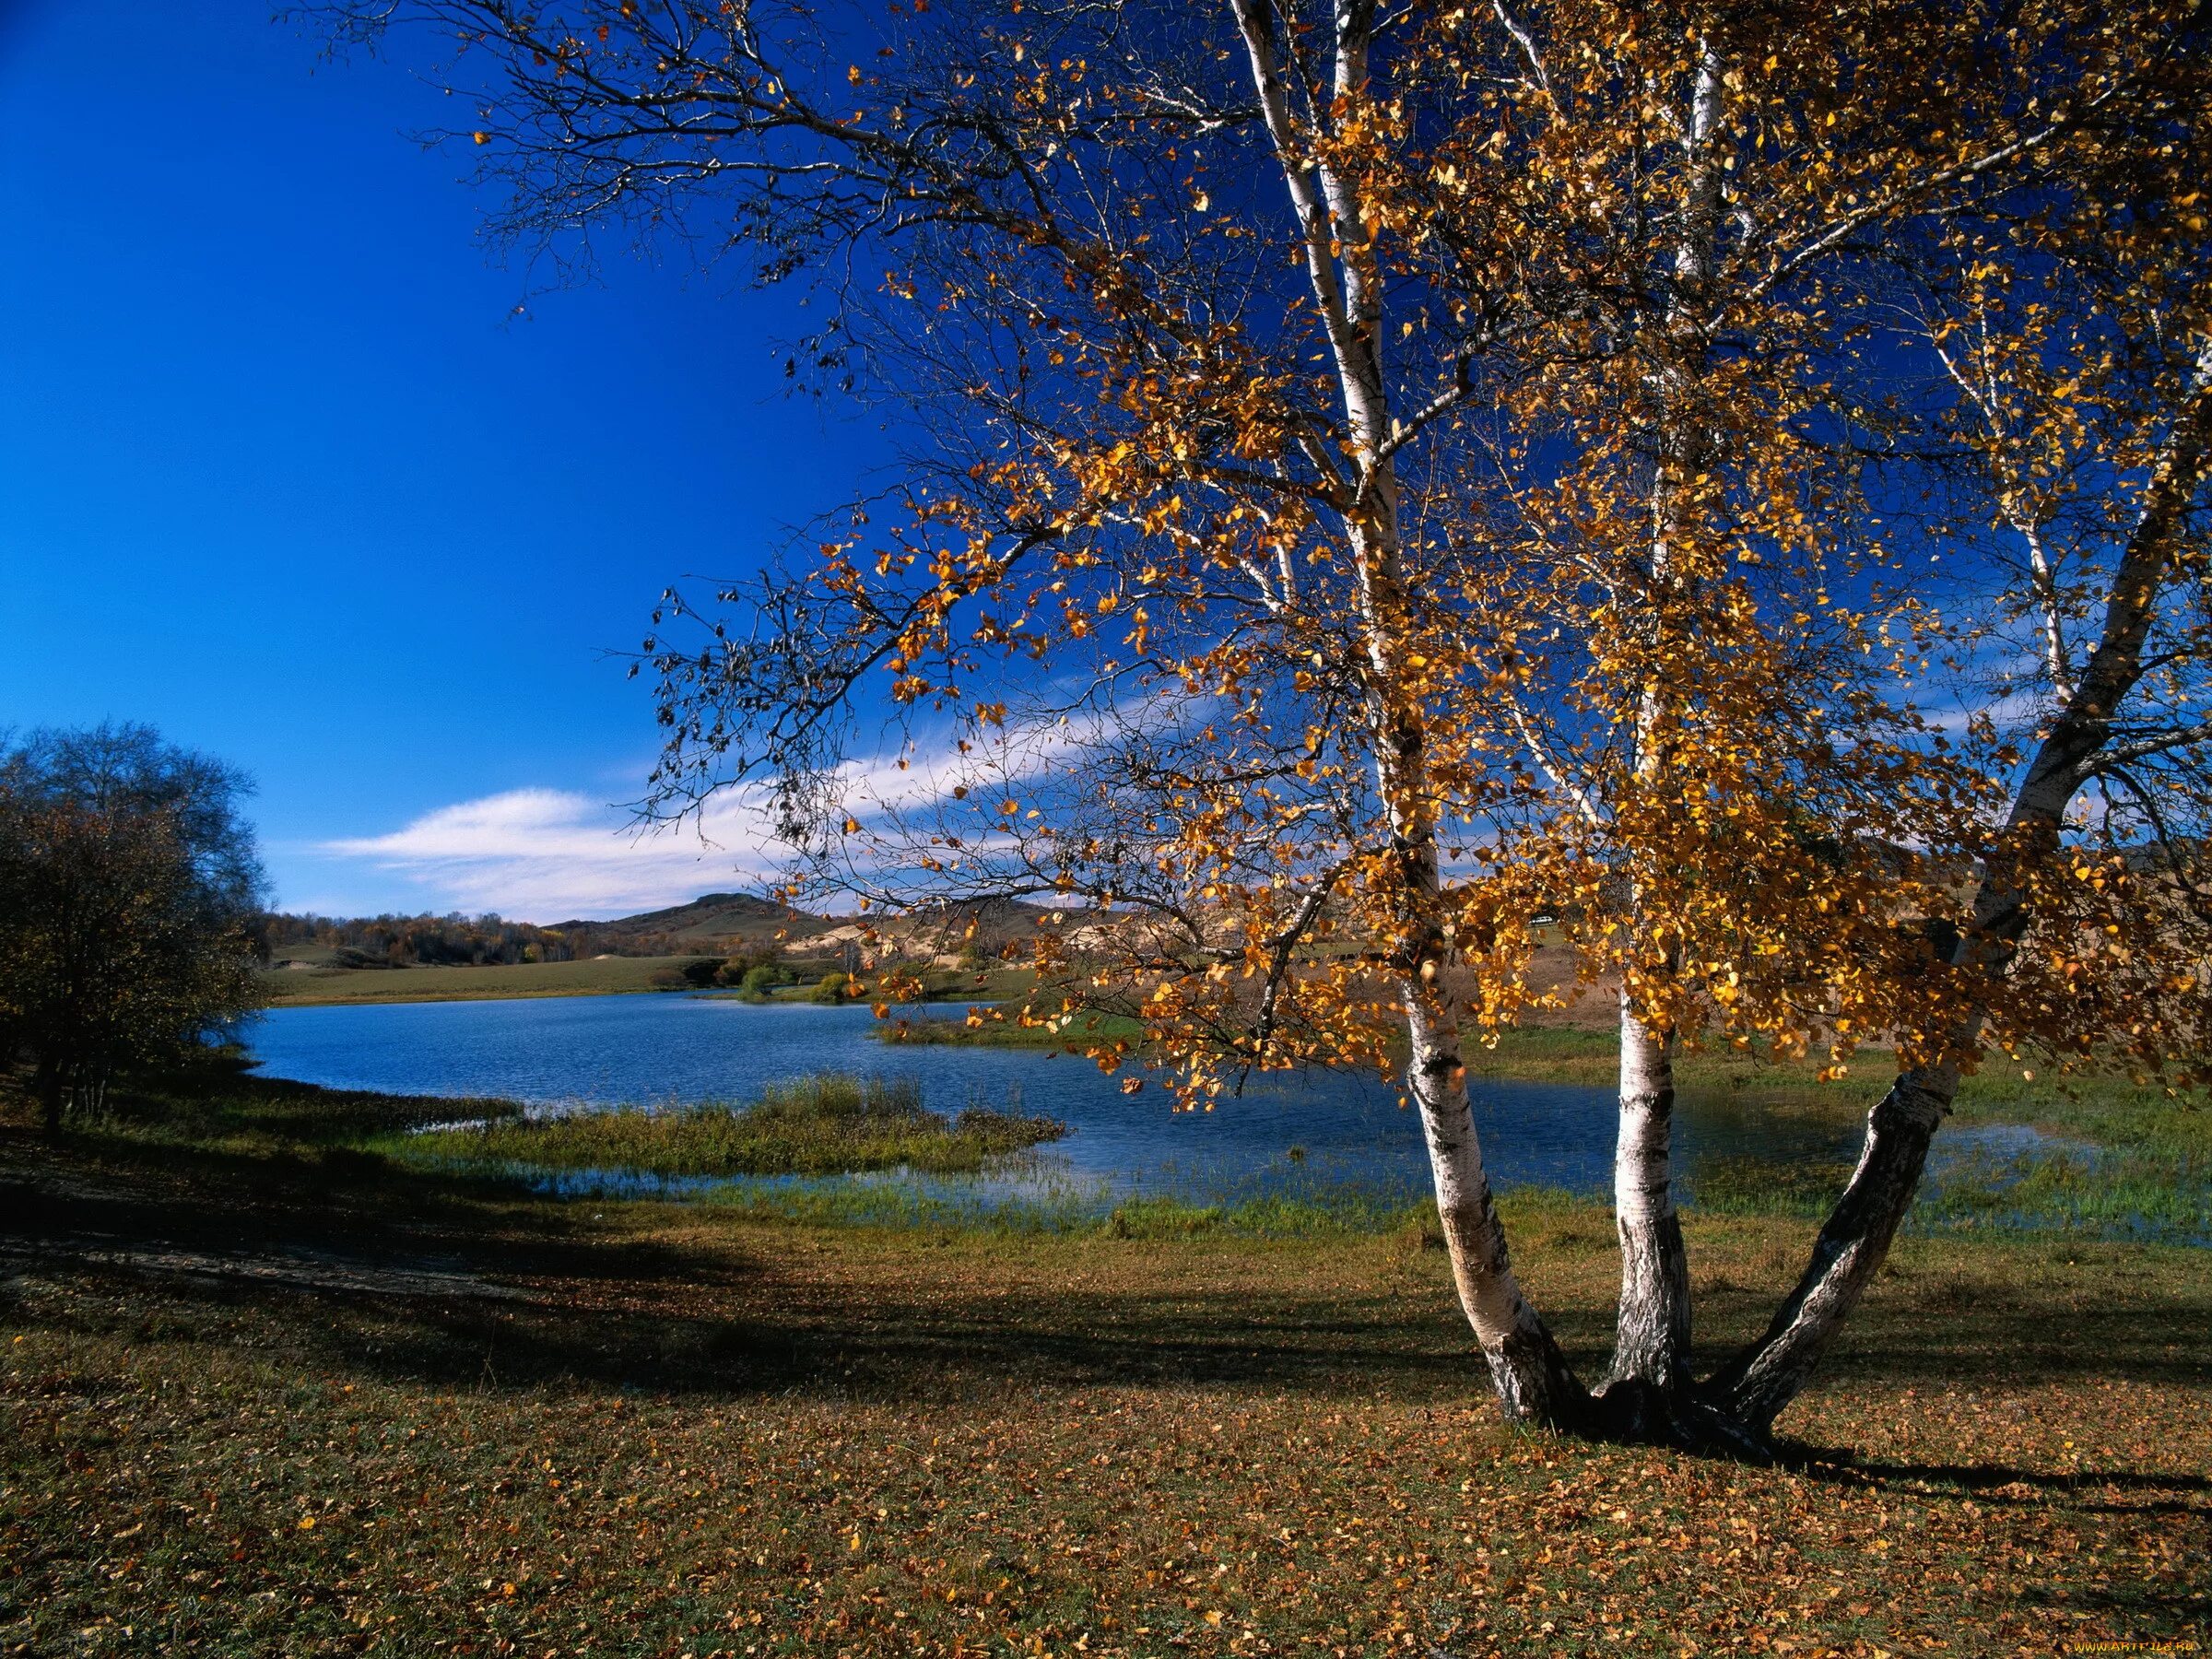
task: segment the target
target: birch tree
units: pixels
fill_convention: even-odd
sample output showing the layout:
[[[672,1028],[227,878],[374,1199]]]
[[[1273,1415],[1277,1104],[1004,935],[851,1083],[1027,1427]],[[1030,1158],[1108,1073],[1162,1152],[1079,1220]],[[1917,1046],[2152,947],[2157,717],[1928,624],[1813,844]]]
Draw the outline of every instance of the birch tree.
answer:
[[[1989,772],[1956,763],[1902,693],[1927,634],[1860,482],[1883,404],[1855,342],[1890,237],[1961,214],[2136,97],[2146,35],[2082,6],[1951,11],[1889,4],[1731,13],[1601,4],[1423,9],[1239,0],[1206,8],[966,4],[858,14],[592,0],[535,11],[494,0],[336,6],[357,38],[408,22],[457,44],[449,70],[472,115],[455,136],[507,196],[492,225],[555,262],[585,260],[617,229],[753,257],[763,278],[815,280],[830,321],[792,354],[792,373],[904,412],[900,476],[793,563],[705,596],[672,591],[645,648],[668,741],[653,800],[679,815],[725,788],[761,788],[813,880],[891,907],[923,899],[1053,893],[1102,919],[1079,958],[1045,955],[1055,994],[1140,1016],[1181,1105],[1210,1108],[1252,1071],[1323,1064],[1398,1074],[1422,1127],[1458,1294],[1506,1415],[1558,1428],[1764,1453],[1768,1397],[1692,1381],[1686,1268],[1667,1173],[1673,1050],[1684,1037],[1839,1050],[1915,1007],[1927,947],[1900,919],[1939,911],[1951,855],[1981,833]],[[1503,1029],[1535,997],[1524,971],[1539,911],[1563,917],[1590,978],[1620,977],[1624,1101],[1617,1194],[1625,1272],[1618,1355],[1595,1394],[1579,1380],[1516,1278],[1468,1104],[1463,1042]],[[867,725],[887,720],[903,745],[877,769],[858,766]]]
[[[2202,857],[2212,798],[2212,588],[2207,588],[2212,435],[2212,252],[2205,235],[2206,89],[2200,65],[2179,54],[2153,77],[2123,130],[2102,136],[2005,219],[1949,225],[1919,264],[1923,285],[1900,317],[1950,400],[1940,415],[1970,459],[1971,490],[1961,516],[1983,593],[1964,594],[1963,664],[1986,669],[1991,698],[1974,712],[1997,810],[1971,840],[1976,873],[1967,900],[1947,906],[1947,947],[1918,979],[1919,1006],[1899,1011],[1900,1069],[1868,1119],[1861,1159],[1798,1283],[1764,1335],[1713,1380],[1732,1413],[1763,1427],[1800,1387],[1865,1288],[1912,1200],[1931,1141],[1966,1076],[1994,1053],[2056,1073],[2101,1065],[2181,1088],[2200,1084],[2212,1037],[2212,906]]]

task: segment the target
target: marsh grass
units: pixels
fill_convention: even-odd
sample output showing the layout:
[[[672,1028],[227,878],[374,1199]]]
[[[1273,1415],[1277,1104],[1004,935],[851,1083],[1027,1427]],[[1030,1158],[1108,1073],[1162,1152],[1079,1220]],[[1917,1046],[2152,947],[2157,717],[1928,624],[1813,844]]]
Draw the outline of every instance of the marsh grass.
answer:
[[[333,1088],[253,1075],[253,1062],[236,1048],[210,1052],[188,1065],[135,1076],[112,1092],[109,1110],[98,1123],[79,1127],[145,1145],[183,1147],[238,1155],[352,1151],[453,1120],[497,1122],[521,1118],[524,1108],[512,1100],[406,1095]]]
[[[2044,1142],[2017,1151],[1971,1145],[1935,1159],[1906,1223],[1908,1232],[1924,1235],[1958,1231],[2043,1232],[2199,1245],[2212,1242],[2212,1164],[2195,1155],[2100,1147],[2078,1141]],[[1688,1207],[1705,1214],[1818,1220],[1834,1206],[1852,1172],[1848,1161],[1804,1159],[1792,1161],[1735,1157],[1701,1159],[1693,1171]]]
[[[429,1130],[379,1147],[406,1160],[554,1170],[622,1171],[664,1177],[830,1175],[904,1168],[934,1174],[973,1173],[992,1159],[1055,1139],[1066,1131],[1057,1121],[971,1107],[951,1117],[926,1110],[912,1081],[826,1074],[768,1087],[750,1107],[712,1102],[654,1111],[634,1107],[559,1116],[514,1118]]]
[[[2137,1237],[2176,1243],[2212,1243],[2212,1166],[2202,1159],[2084,1146],[2007,1157],[1985,1156],[1958,1159],[1921,1195],[1912,1223],[1920,1231],[1956,1230],[2047,1230],[2112,1238]]]

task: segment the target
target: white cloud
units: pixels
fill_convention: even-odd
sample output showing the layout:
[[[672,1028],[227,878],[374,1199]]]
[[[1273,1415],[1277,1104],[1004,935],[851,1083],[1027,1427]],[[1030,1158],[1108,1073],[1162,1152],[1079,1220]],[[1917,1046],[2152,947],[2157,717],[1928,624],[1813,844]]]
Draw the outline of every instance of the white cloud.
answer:
[[[308,848],[273,847],[281,891],[323,894],[322,903],[288,900],[290,908],[349,915],[381,911],[486,912],[537,923],[611,917],[677,905],[711,891],[760,889],[787,870],[788,849],[772,840],[765,814],[733,795],[717,796],[701,817],[677,827],[642,832],[628,813],[576,791],[526,787],[437,808],[388,833],[324,841]],[[841,796],[851,814],[895,838],[900,818],[951,806],[953,784],[965,782],[977,791],[962,811],[976,821],[963,829],[971,848],[986,845],[1001,793],[1041,771],[1063,765],[1096,735],[1091,726],[1056,721],[1007,730],[961,754],[948,738],[897,755],[852,761],[842,771]]]
[[[757,815],[741,806],[717,806],[701,824],[642,832],[625,812],[573,792],[530,787],[435,808],[389,834],[325,841],[315,850],[328,859],[368,864],[407,889],[389,908],[486,912],[542,923],[577,917],[608,917],[683,903],[703,892],[759,887],[781,867],[778,853]]]

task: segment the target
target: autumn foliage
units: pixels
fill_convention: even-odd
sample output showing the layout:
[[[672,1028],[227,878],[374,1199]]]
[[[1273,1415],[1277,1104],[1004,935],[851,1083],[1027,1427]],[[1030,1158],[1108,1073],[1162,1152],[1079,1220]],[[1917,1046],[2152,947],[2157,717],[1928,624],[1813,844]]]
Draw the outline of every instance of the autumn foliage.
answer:
[[[2206,1044],[2206,905],[2192,868],[2202,826],[2206,377],[2202,26],[2183,8],[2141,6],[1658,7],[1583,0],[1521,7],[934,6],[865,22],[750,9],[416,0],[338,12],[364,31],[401,15],[459,38],[472,152],[506,201],[495,223],[558,260],[611,223],[735,236],[768,279],[811,276],[835,319],[792,363],[806,383],[873,394],[906,412],[910,465],[785,567],[713,596],[671,594],[645,649],[668,739],[655,799],[676,814],[732,785],[764,789],[809,884],[888,909],[927,899],[1049,894],[1098,918],[1078,954],[1044,954],[1054,999],[1137,1016],[1183,1102],[1217,1100],[1250,1071],[1318,1064],[1400,1070],[1425,1125],[1460,1294],[1510,1416],[1755,1452],[1886,1251],[1959,1077],[1994,1050],[2192,1081]],[[1690,1380],[1688,1278],[1666,1169],[1674,1053],[1688,1041],[1823,1056],[1838,1071],[1876,1038],[1900,1082],[1869,1120],[1866,1158],[1768,1337],[1701,1385]],[[1538,917],[1575,947],[1583,986],[1618,985],[1622,1009],[1621,1342],[1606,1387],[1577,1382],[1514,1278],[1467,1111],[1463,1049],[1526,1013]],[[888,707],[904,743],[872,767],[857,739]]]

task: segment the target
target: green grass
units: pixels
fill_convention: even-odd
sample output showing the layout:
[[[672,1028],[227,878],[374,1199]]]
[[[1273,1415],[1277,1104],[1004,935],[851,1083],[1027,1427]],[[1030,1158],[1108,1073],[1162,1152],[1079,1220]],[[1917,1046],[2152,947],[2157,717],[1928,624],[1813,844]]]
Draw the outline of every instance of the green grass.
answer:
[[[1006,1009],[1003,1019],[985,1010],[980,1024],[971,1026],[961,1019],[903,1017],[896,1013],[873,1034],[885,1042],[1041,1050],[1061,1050],[1127,1040],[1134,1047],[1143,1040],[1144,1030],[1138,1021],[1118,1016],[1088,1013],[1075,1015],[1068,1024],[1057,1030],[1019,1025]]]
[[[276,1006],[471,1000],[632,994],[653,990],[653,976],[705,957],[617,958],[555,963],[350,970],[269,970],[262,979]]]
[[[1065,1127],[1052,1120],[971,1108],[951,1118],[924,1109],[915,1084],[830,1074],[771,1087],[749,1107],[708,1102],[655,1112],[635,1108],[536,1118],[502,1117],[478,1125],[447,1128],[382,1140],[377,1148],[393,1157],[470,1167],[522,1166],[534,1169],[619,1171],[663,1177],[823,1175],[905,1168],[934,1174],[976,1172],[991,1159],[1057,1138]]]
[[[1956,1106],[1956,1121],[1966,1124],[2020,1124],[2107,1146],[2198,1155],[2212,1152],[2212,1110],[2202,1092],[2177,1095],[2109,1073],[2057,1079],[2039,1068],[2032,1078],[2000,1054],[1992,1054],[1978,1074],[1964,1080]],[[1845,1077],[1824,1084],[1818,1079],[1818,1063],[1767,1060],[1724,1050],[1686,1052],[1677,1062],[1677,1084],[1686,1092],[1744,1094],[1764,1107],[1844,1116],[1861,1115],[1890,1083],[1894,1069],[1882,1051],[1863,1051]],[[1533,1029],[1504,1032],[1492,1049],[1468,1044],[1469,1070],[1479,1076],[1606,1087],[1618,1079],[1618,1041],[1608,1030]]]
[[[485,1121],[519,1119],[524,1108],[504,1099],[412,1096],[331,1088],[253,1075],[242,1051],[214,1052],[191,1066],[130,1079],[111,1096],[111,1110],[97,1133],[152,1147],[217,1150],[232,1156],[292,1157],[363,1152],[378,1141],[460,1119]]]
[[[634,994],[654,991],[654,976],[693,961],[720,959],[703,955],[653,958],[621,957],[559,963],[373,969],[325,966],[309,970],[272,969],[263,974],[263,985],[277,1006],[365,1003],[393,1003]],[[994,965],[971,972],[933,967],[924,976],[924,999],[996,1002],[1023,996],[1036,982],[1033,971]],[[776,989],[762,1001],[806,1000],[824,973],[841,966],[839,958],[794,955],[786,962],[802,982]],[[874,986],[872,976],[863,974],[863,983]]]
[[[699,1194],[692,1202],[752,1221],[815,1228],[861,1228],[981,1239],[1094,1235],[1130,1240],[1213,1235],[1224,1239],[1348,1240],[1437,1233],[1434,1202],[1354,1191],[1260,1196],[1230,1203],[1196,1205],[1171,1197],[1135,1196],[1115,1200],[1100,1184],[1077,1182],[1015,1195],[970,1194],[923,1183],[821,1180],[714,1188]],[[618,1197],[635,1194],[635,1187],[613,1182],[582,1190]],[[1543,1196],[1518,1190],[1511,1197],[1516,1208],[1541,1202]]]

